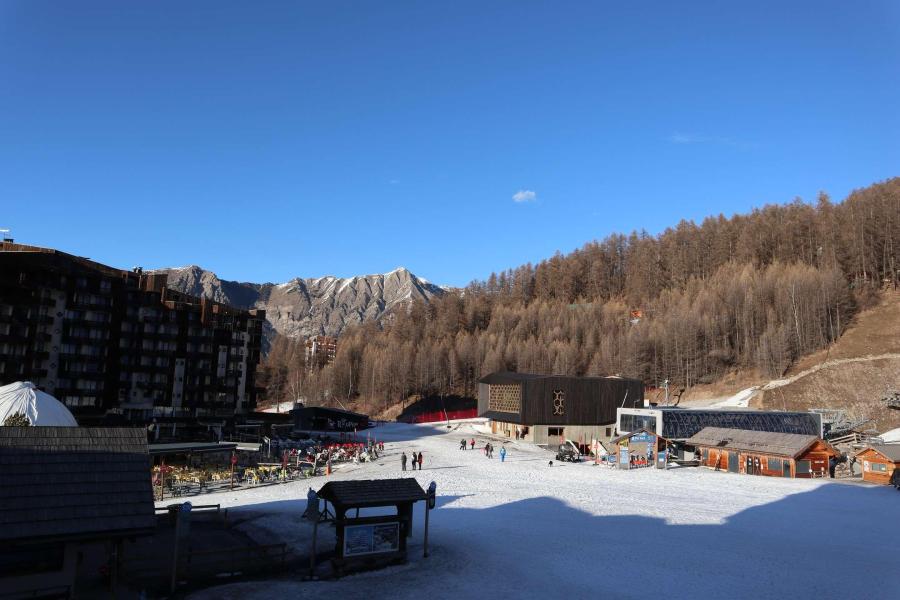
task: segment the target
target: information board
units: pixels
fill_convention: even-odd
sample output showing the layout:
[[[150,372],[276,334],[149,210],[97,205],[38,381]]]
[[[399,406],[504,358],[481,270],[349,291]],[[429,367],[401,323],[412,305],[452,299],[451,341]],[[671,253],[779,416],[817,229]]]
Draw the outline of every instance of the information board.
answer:
[[[355,525],[349,525],[344,528],[343,556],[348,557],[373,554],[386,553],[399,551],[399,522],[382,523]]]

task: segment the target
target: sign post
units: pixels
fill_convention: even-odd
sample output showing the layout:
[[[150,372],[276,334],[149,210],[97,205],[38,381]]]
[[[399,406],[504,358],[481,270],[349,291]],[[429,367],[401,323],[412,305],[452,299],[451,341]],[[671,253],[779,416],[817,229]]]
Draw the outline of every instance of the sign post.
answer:
[[[429,554],[428,549],[429,516],[431,511],[435,506],[436,502],[436,484],[433,480],[429,485],[427,492],[425,520],[424,545],[424,558],[428,558]]]
[[[175,541],[173,555],[170,590],[174,593],[177,586],[177,577],[179,556],[179,548],[183,540],[188,538],[190,534],[190,514],[192,507],[191,502],[185,502],[179,508],[176,516],[175,531]]]

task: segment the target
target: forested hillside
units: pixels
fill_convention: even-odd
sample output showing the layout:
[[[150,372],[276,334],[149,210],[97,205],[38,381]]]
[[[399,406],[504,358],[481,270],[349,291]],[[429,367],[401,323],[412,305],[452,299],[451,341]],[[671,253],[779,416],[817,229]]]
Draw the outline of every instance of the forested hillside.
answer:
[[[649,386],[666,378],[679,387],[711,382],[734,369],[757,369],[766,376],[780,376],[797,358],[826,346],[839,337],[858,310],[870,302],[879,288],[898,285],[897,244],[900,240],[900,177],[855,192],[838,204],[822,194],[814,205],[797,200],[789,204],[767,206],[745,215],[709,217],[700,224],[684,221],[654,237],[642,231],[591,242],[567,255],[559,254],[537,265],[522,265],[426,303],[416,303],[382,327],[370,323],[344,331],[334,365],[306,370],[298,343],[284,339],[277,340],[262,372],[271,399],[304,396],[311,402],[355,401],[374,411],[415,394],[474,394],[478,377],[497,369],[566,374],[620,374],[642,378]]]

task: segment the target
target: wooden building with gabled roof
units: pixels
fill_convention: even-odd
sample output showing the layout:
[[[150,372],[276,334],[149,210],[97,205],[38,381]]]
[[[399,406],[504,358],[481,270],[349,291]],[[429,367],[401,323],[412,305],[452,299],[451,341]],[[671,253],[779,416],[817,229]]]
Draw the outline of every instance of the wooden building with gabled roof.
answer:
[[[900,444],[871,445],[855,455],[857,460],[862,462],[863,467],[862,474],[863,480],[879,484],[889,484],[893,473],[895,469],[900,469]]]
[[[743,430],[713,427],[706,427],[684,442],[695,447],[701,454],[701,466],[737,473],[767,476],[806,478],[827,474],[829,459],[840,454],[829,443],[814,435]]]
[[[30,597],[50,595],[69,596],[73,590],[77,567],[77,554],[82,545],[101,541],[118,554],[123,539],[151,533],[155,526],[146,431],[141,428],[17,427],[0,427],[0,578],[0,586],[6,598]]]

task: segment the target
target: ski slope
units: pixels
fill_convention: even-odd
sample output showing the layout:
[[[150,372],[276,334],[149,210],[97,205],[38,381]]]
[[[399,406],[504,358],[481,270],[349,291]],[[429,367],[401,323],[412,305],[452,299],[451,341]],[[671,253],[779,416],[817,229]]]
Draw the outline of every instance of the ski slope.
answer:
[[[332,478],[353,479],[411,476],[425,488],[432,479],[437,484],[438,508],[431,514],[431,557],[422,559],[423,516],[421,503],[417,508],[408,564],[331,581],[305,582],[300,571],[271,580],[224,585],[192,594],[193,600],[296,597],[424,599],[455,598],[642,598],[658,595],[668,598],[900,598],[900,495],[892,488],[813,480],[787,480],[717,473],[695,468],[622,472],[585,463],[547,466],[552,454],[527,444],[507,440],[508,460],[487,459],[481,451],[459,451],[459,439],[475,437],[480,447],[490,438],[498,451],[502,441],[475,431],[473,423],[440,426],[391,424],[369,431],[386,442],[386,452],[376,464],[342,465]],[[299,556],[307,555],[311,526],[299,517],[305,507],[306,481],[278,486],[204,496],[202,502],[229,505],[229,519],[260,540],[290,543]],[[400,473],[399,453],[424,450],[425,471]],[[317,490],[327,479],[310,480]]]

